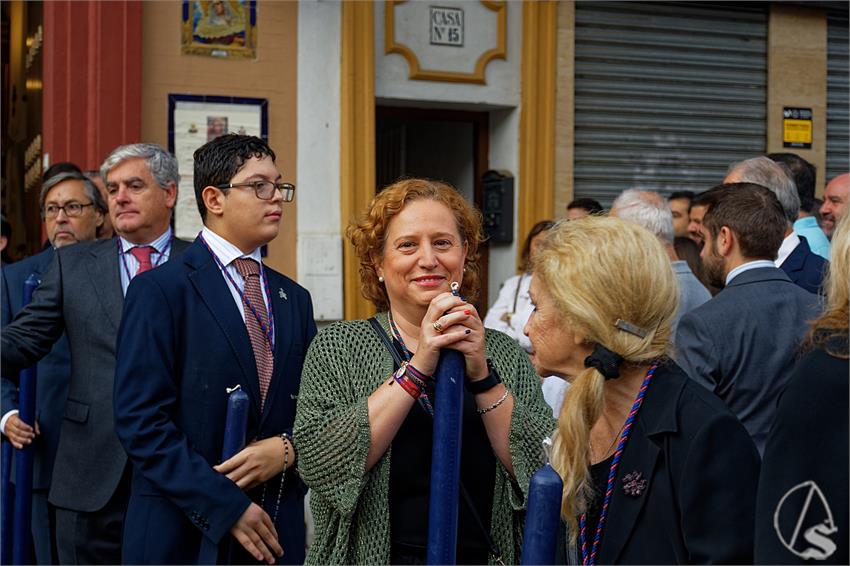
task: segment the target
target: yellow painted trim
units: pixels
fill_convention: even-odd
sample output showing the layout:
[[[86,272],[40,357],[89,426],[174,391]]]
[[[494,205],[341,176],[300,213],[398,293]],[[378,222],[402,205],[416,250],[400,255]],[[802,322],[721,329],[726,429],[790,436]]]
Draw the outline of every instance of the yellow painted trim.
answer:
[[[384,14],[384,44],[385,54],[399,53],[407,60],[409,68],[409,79],[416,80],[486,84],[485,70],[490,61],[497,59],[506,59],[506,53],[507,9],[506,2],[493,0],[481,0],[481,4],[486,8],[497,13],[497,46],[483,53],[476,62],[474,73],[465,73],[422,69],[416,55],[410,47],[395,40],[395,25],[394,8],[407,0],[386,0]]]
[[[531,228],[537,221],[554,218],[555,124],[557,36],[557,2],[549,0],[525,0],[523,4],[523,34],[521,76],[521,102],[519,144],[519,180],[518,241],[522,242]]]
[[[375,112],[374,5],[372,1],[342,1],[341,84],[340,164],[341,216],[343,235],[347,226],[368,206],[375,194]],[[346,239],[343,243],[343,283],[344,315],[346,319],[369,318],[374,312],[374,308],[360,293],[359,263],[353,247]]]

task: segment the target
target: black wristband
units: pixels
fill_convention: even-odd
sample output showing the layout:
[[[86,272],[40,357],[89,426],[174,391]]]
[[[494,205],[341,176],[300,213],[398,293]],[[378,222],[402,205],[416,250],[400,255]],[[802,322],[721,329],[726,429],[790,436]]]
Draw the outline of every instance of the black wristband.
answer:
[[[483,379],[475,381],[466,380],[466,389],[474,395],[486,392],[501,383],[503,383],[490,359],[487,359],[488,375]]]

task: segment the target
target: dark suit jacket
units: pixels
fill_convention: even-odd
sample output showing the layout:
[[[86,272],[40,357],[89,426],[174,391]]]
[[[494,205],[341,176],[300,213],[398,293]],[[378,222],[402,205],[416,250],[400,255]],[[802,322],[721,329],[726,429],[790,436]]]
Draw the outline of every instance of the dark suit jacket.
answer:
[[[848,360],[835,357],[820,348],[810,352],[798,363],[780,400],[776,416],[767,441],[758,490],[755,545],[755,564],[850,564],[850,511],[848,507],[850,478],[847,446],[850,441],[848,401],[850,386]],[[847,352],[846,337],[843,351]]]
[[[71,368],[69,342],[64,332],[47,355],[37,365],[36,404],[36,420],[39,424],[40,434],[33,444],[34,465],[33,474],[33,489],[49,489],[59,437],[63,408],[67,397]],[[3,268],[2,301],[0,305],[2,325],[6,326],[22,308],[24,283],[31,273],[41,279],[55,254],[52,247],[35,255]],[[18,408],[18,388],[11,379],[2,378],[2,414]]]
[[[128,291],[119,337],[115,393],[115,428],[134,466],[131,495],[126,518],[123,560],[128,563],[195,563],[202,545],[223,541],[222,552],[232,539],[227,532],[249,505],[251,499],[231,481],[211,468],[220,461],[228,396],[226,388],[240,384],[251,400],[247,438],[267,438],[292,430],[304,356],[316,330],[309,292],[284,276],[266,267],[275,329],[274,373],[262,413],[259,402],[259,385],[253,352],[245,324],[222,273],[203,244],[197,240],[179,260],[135,278]],[[286,563],[304,562],[303,486],[290,471],[286,479],[276,524]],[[279,476],[266,483],[265,507],[272,517],[280,483]],[[262,500],[262,486],[251,496]]]
[[[65,331],[69,340],[71,355],[71,375],[49,498],[54,505],[76,511],[91,512],[101,509],[109,500],[118,485],[126,465],[126,455],[115,434],[112,395],[115,366],[115,339],[120,322],[123,300],[117,238],[76,244],[58,249],[30,304],[22,310],[14,322],[2,330],[3,375],[33,364],[48,354]],[[175,258],[189,243],[174,239],[169,258]]]
[[[759,466],[758,454],[744,427],[720,400],[689,380],[680,367],[671,362],[657,369],[635,421],[621,460],[597,559],[598,564],[660,564],[715,563],[747,564],[752,562],[754,515]],[[623,489],[623,476],[637,471],[647,482],[643,491],[639,496],[628,496]],[[559,557],[569,563],[580,563],[580,550],[577,546]],[[592,544],[597,525],[589,525],[588,544]]]
[[[799,236],[800,242],[785,260],[780,267],[795,284],[812,293],[822,293],[822,281],[829,263],[818,255],[812,252],[805,237]]]
[[[798,346],[808,330],[808,323],[817,315],[819,297],[793,284],[782,270],[772,267],[748,270],[735,277],[728,286],[711,300],[683,316],[677,331],[676,343],[678,362],[690,377],[718,395],[746,427],[761,453],[774,415],[779,394],[785,387],[798,354]]]

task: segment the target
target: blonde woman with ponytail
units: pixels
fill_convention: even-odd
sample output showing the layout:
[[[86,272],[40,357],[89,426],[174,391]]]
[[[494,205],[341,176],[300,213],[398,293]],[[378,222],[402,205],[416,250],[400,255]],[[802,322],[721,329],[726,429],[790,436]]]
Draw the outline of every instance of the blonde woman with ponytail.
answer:
[[[754,505],[760,459],[745,428],[720,400],[689,378],[671,359],[669,336],[678,301],[677,279],[656,236],[635,224],[615,218],[594,217],[558,224],[537,250],[530,293],[535,309],[524,329],[533,346],[532,361],[539,375],[556,375],[571,383],[561,410],[552,453],[552,464],[564,480],[562,503],[563,534],[558,557],[567,564],[665,564],[703,562],[748,563],[752,561]]]

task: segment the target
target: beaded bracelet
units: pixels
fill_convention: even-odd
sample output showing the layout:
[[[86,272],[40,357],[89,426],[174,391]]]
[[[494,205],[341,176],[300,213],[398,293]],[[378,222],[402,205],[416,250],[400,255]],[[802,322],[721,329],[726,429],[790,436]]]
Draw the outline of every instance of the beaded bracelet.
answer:
[[[405,365],[403,365],[393,374],[393,378],[405,392],[415,399],[417,399],[421,396],[422,389],[413,382],[407,374]]]
[[[507,398],[509,392],[508,392],[507,387],[505,392],[499,399],[489,406],[482,409],[477,409],[477,413],[480,415],[483,415],[495,409],[501,405]]]
[[[273,523],[276,523],[280,504],[283,492],[287,468],[289,464],[289,445],[292,444],[292,438],[290,434],[286,433],[282,433],[277,436],[283,441],[284,449],[284,465],[281,477],[280,484],[275,505],[272,519]],[[261,507],[265,508],[265,503],[267,482],[263,484],[261,500]]]

